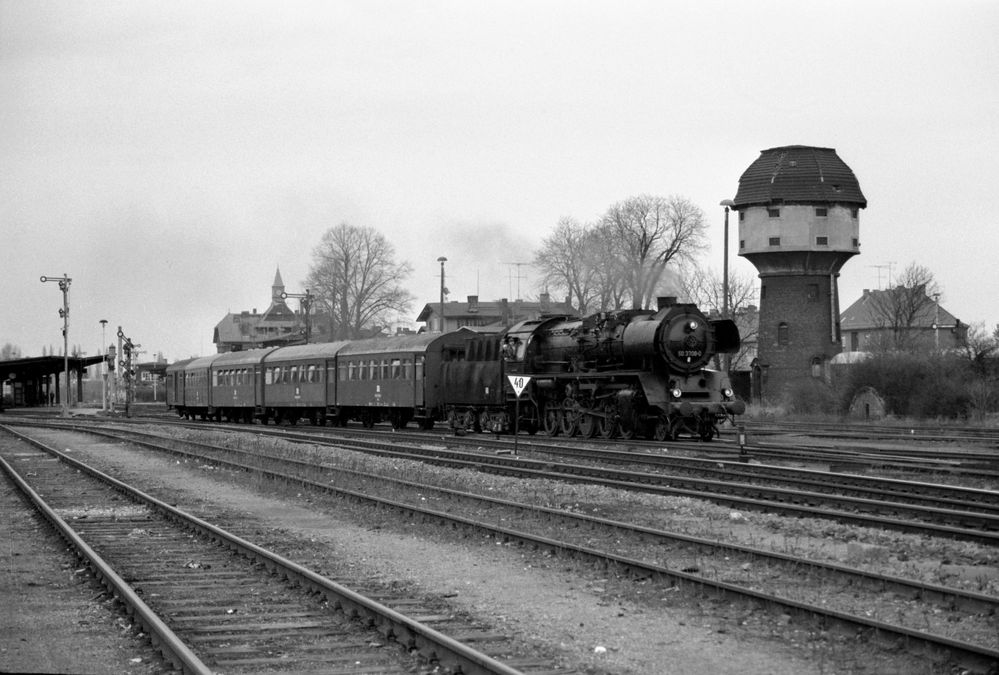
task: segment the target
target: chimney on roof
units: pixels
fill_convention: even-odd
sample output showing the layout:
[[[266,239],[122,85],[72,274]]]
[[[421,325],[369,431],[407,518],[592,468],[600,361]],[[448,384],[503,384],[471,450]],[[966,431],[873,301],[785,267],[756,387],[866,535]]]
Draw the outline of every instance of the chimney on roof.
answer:
[[[468,307],[468,312],[478,312],[479,308],[479,299],[477,295],[467,295]]]
[[[540,311],[543,313],[549,313],[551,309],[550,295],[546,292],[540,293]]]
[[[657,310],[661,310],[672,306],[677,304],[677,296],[662,296],[657,298]]]

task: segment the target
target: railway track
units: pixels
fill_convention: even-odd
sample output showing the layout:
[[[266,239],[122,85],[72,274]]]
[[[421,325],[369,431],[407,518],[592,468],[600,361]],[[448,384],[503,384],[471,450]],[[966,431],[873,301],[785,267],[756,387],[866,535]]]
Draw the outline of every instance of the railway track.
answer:
[[[293,430],[286,428],[234,425],[227,430],[308,443],[329,444],[374,454],[424,461],[456,468],[469,468],[525,477],[562,480],[708,500],[743,510],[772,512],[799,517],[815,517],[853,524],[999,545],[999,492],[920,482],[904,481],[737,462],[699,459],[659,453],[638,453],[611,449],[544,443],[521,444],[525,454],[513,457],[510,444],[479,437],[436,436],[432,440],[424,434],[339,433],[329,429]],[[551,455],[586,461],[562,462],[538,458]],[[635,465],[639,468],[613,469],[607,463]]]
[[[212,449],[203,445],[192,447],[190,443],[160,441],[159,447],[174,446],[172,452],[185,452],[198,459],[253,471],[282,472],[282,477],[315,490],[335,490],[359,499],[367,499],[428,518],[437,518],[466,527],[489,530],[492,536],[506,541],[515,540],[532,546],[595,559],[627,569],[633,574],[665,579],[668,583],[695,587],[715,594],[734,594],[796,613],[810,613],[825,621],[902,637],[958,653],[965,657],[987,661],[999,659],[999,652],[993,647],[970,644],[884,621],[873,620],[822,605],[824,593],[820,588],[811,602],[791,599],[769,592],[760,592],[752,581],[743,578],[742,583],[708,578],[694,570],[695,565],[681,562],[667,568],[621,551],[613,552],[502,526],[488,525],[470,518],[443,513],[420,504],[433,487],[424,485],[410,485],[405,488],[418,497],[413,504],[402,501],[403,486],[398,482],[388,490],[394,498],[385,499],[358,492],[355,486],[373,478],[353,474],[341,480],[355,488],[331,487],[331,477],[319,473],[314,463],[300,462],[301,474],[288,473],[295,462],[286,457],[240,451],[229,447]],[[749,564],[756,567],[764,557],[772,564],[788,569],[810,567],[813,575],[834,577],[833,584],[866,586],[874,592],[891,591],[908,597],[937,598],[939,611],[953,612],[957,606],[973,615],[994,616],[999,598],[941,588],[902,579],[892,579],[832,565],[815,565],[789,556],[782,557],[687,537],[686,545],[693,548],[691,553],[683,554],[671,549],[671,560],[683,560],[685,555],[703,562],[706,548],[723,549],[727,555],[749,556],[733,561],[733,569]],[[672,547],[684,538],[671,534],[571,514],[557,513],[549,508],[543,517],[576,520],[574,524],[557,529],[578,529],[585,520],[587,527],[600,527],[614,533],[597,539],[619,539],[622,531],[630,531],[629,537],[653,539],[652,547],[661,549],[666,539]],[[777,584],[799,588],[786,575]],[[524,505],[502,504],[503,508],[526,509]],[[522,513],[508,521],[522,523],[525,519]],[[722,571],[718,576],[728,578],[739,575]],[[768,576],[769,572],[751,575],[754,580]],[[492,500],[492,509],[503,500]],[[946,621],[958,621],[950,613]],[[452,490],[449,500],[457,498]],[[466,510],[458,505],[457,512]],[[718,565],[712,558],[711,567]]]
[[[422,435],[417,445],[403,445],[400,437],[382,440],[375,435],[343,441],[329,440],[328,434],[256,429],[258,433],[272,434],[288,440],[312,443],[348,444],[354,450],[415,459],[456,467],[476,468],[508,475],[573,481],[709,500],[741,509],[767,511],[796,516],[824,518],[863,525],[999,545],[999,495],[996,491],[963,489],[958,487],[902,481],[863,480],[856,476],[769,467],[761,469],[739,462],[699,461],[653,454],[638,454],[611,450],[547,445],[523,446],[532,456],[511,456],[508,443],[501,446],[500,454],[456,449],[469,444],[461,438],[440,437],[440,442],[430,443]],[[586,458],[588,463],[563,463],[534,457],[554,453]],[[617,463],[644,464],[641,470],[612,469],[605,464],[609,459]],[[688,469],[696,464],[701,476],[684,475],[673,470],[678,462]],[[492,446],[476,437],[471,445]],[[820,492],[809,487],[822,487]]]
[[[2,452],[0,463],[9,477],[58,530],[148,634],[167,662],[184,672],[334,672],[423,673],[439,666],[447,672],[515,674],[521,671],[359,593],[158,500],[41,443],[17,434],[28,446]],[[494,646],[503,639],[468,624],[449,627]],[[453,622],[453,617],[440,617],[431,609],[411,608],[439,623]],[[546,663],[527,664],[526,670],[550,670]],[[412,598],[396,598],[400,603],[412,604]]]

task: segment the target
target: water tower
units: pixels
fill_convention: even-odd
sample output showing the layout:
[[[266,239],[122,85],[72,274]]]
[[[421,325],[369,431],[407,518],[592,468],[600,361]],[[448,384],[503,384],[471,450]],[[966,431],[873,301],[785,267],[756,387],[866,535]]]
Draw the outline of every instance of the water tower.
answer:
[[[794,145],[765,149],[741,176],[732,208],[739,213],[739,252],[757,268],[761,284],[757,359],[753,368],[753,392],[755,401],[779,404],[791,384],[810,378],[827,378],[829,360],[842,350],[839,320],[838,275],[846,260],[859,253],[859,210],[866,207],[866,200],[852,171],[831,148]]]

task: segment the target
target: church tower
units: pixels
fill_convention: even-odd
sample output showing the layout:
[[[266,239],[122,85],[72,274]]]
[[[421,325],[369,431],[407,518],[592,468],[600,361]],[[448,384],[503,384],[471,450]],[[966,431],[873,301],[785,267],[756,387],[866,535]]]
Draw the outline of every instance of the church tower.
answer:
[[[853,256],[860,253],[859,211],[867,202],[851,169],[839,158],[834,149],[794,145],[767,149],[742,174],[732,208],[739,213],[739,253],[757,268],[761,284],[757,359],[753,371],[753,399],[772,404],[779,403],[792,383],[809,378],[827,378],[829,361],[842,350],[839,320],[838,278],[841,267]]]
[[[279,266],[276,271],[275,279],[272,285],[272,302],[280,302],[284,304],[282,296],[285,291],[285,287],[281,276]]]

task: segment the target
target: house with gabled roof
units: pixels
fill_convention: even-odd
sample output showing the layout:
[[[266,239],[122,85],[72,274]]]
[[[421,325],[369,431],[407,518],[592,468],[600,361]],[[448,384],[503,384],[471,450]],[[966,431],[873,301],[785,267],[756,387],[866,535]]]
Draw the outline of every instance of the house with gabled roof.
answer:
[[[927,294],[925,285],[914,288],[900,286],[884,290],[864,290],[862,296],[841,313],[840,321],[845,352],[870,352],[898,350],[944,351],[964,346],[967,336],[967,326],[940,304],[938,295]]]
[[[304,338],[304,323],[300,314],[289,308],[283,297],[285,287],[278,267],[274,280],[270,306],[262,313],[257,313],[256,309],[234,313],[229,313],[215,326],[213,340],[219,353],[238,351],[271,346],[278,346],[300,343]]]
[[[480,301],[477,295],[469,295],[466,302],[427,303],[415,320],[426,323],[420,332],[448,332],[463,328],[471,330],[500,330],[525,319],[535,319],[545,315],[557,315],[576,316],[577,312],[568,301],[562,303],[552,302],[548,293],[542,293],[537,302],[518,300],[510,302],[506,298],[496,301]]]

